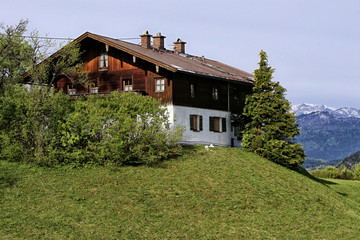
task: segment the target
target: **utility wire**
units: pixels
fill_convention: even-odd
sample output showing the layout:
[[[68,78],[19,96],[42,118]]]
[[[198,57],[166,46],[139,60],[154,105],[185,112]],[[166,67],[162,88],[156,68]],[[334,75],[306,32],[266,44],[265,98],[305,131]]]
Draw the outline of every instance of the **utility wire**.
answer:
[[[56,37],[48,37],[36,36],[32,36],[24,35],[20,37],[27,38],[34,38],[38,39],[55,40],[75,40],[72,38]],[[134,38],[119,38],[115,40],[133,40],[142,39],[138,37]],[[0,33],[0,35],[4,35],[6,34]]]

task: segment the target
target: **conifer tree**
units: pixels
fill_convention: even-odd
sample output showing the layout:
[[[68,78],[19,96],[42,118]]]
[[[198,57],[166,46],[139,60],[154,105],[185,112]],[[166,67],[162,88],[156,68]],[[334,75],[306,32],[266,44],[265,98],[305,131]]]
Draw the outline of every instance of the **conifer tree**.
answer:
[[[277,82],[272,81],[274,69],[268,65],[267,55],[264,51],[260,51],[260,57],[259,68],[255,70],[255,81],[252,94],[247,97],[243,114],[243,118],[245,122],[242,143],[243,147],[281,165],[291,168],[295,168],[303,163],[305,156],[304,151],[301,145],[294,142],[294,137],[300,133],[294,113],[290,113],[291,105],[289,101],[285,98],[286,89]]]

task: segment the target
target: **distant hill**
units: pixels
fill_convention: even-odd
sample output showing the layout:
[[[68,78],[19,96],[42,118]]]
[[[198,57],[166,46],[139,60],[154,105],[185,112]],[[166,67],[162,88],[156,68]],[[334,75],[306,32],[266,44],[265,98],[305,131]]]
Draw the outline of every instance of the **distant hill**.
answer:
[[[360,151],[357,152],[347,157],[343,160],[337,165],[338,168],[342,168],[345,167],[349,169],[353,168],[355,165],[360,163]]]
[[[314,112],[297,116],[300,129],[300,134],[296,139],[296,141],[302,144],[308,157],[316,159],[332,160],[343,159],[351,154],[360,150],[360,118],[354,117],[340,117],[338,113],[333,112],[326,110],[327,111]],[[351,115],[356,115],[356,111],[351,111]],[[300,114],[300,109],[296,111]],[[329,107],[324,109],[330,109]]]
[[[309,172],[319,168],[323,168],[327,166],[335,166],[342,160],[331,160],[327,161],[322,159],[318,159],[306,158],[303,163],[302,166],[304,168]]]

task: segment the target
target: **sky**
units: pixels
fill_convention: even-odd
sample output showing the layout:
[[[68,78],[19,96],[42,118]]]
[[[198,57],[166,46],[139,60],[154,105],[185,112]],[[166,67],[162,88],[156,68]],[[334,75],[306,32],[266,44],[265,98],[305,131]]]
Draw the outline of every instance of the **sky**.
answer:
[[[158,32],[165,36],[165,47],[172,50],[172,43],[179,38],[186,42],[186,52],[193,55],[202,56],[225,63],[251,73],[258,67],[260,50],[267,52],[269,64],[275,69],[274,79],[287,89],[286,97],[293,105],[302,103],[323,104],[334,107],[351,107],[360,108],[360,0],[205,0],[47,0],[2,0],[0,22],[5,25],[15,25],[22,19],[29,19],[28,30],[38,30],[40,36],[75,38],[88,31],[94,33],[115,38],[136,38],[146,30],[154,35]],[[140,38],[132,42],[140,43]]]

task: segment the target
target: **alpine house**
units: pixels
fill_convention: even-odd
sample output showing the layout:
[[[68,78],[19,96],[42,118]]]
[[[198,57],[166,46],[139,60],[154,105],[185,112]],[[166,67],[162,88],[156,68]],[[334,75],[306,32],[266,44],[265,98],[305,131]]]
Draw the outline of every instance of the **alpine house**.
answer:
[[[58,79],[55,87],[74,97],[79,95],[96,94],[102,95],[115,91],[134,91],[160,100],[167,106],[171,124],[184,126],[183,142],[190,144],[210,144],[226,146],[239,146],[239,142],[234,133],[234,129],[231,125],[231,114],[241,114],[245,101],[246,95],[250,93],[253,86],[253,75],[220,62],[188,54],[185,50],[186,43],[178,38],[174,43],[174,48],[170,50],[164,47],[165,36],[158,32],[154,37],[146,31],[141,36],[141,44],[135,44],[124,41],[87,32],[80,36],[74,41],[80,44],[82,52],[82,59],[85,63],[84,70],[89,72],[90,87],[87,89],[80,85],[73,85],[71,81],[65,77]]]

